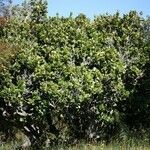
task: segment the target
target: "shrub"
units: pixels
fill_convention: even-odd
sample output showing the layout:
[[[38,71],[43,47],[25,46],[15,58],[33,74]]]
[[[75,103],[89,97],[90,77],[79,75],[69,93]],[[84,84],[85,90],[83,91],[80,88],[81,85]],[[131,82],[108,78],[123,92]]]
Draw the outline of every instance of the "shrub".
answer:
[[[66,18],[56,17],[46,18],[46,3],[41,3],[44,1],[39,1],[36,4],[32,3],[34,9],[26,22],[21,22],[16,18],[6,27],[7,37],[7,41],[13,41],[20,44],[21,50],[17,56],[11,60],[11,64],[9,68],[0,73],[0,85],[1,115],[7,123],[11,123],[15,126],[24,131],[29,137],[33,144],[38,144],[42,143],[49,137],[49,133],[54,134],[58,142],[59,138],[64,140],[69,139],[109,139],[113,135],[119,132],[122,119],[126,112],[128,99],[134,92],[138,79],[143,73],[142,69],[145,63],[144,44],[143,37],[143,20],[136,12],[132,11],[128,14],[121,17],[118,12],[114,15],[105,15],[96,17],[94,21],[90,21],[85,15],[81,14],[75,18],[70,17]],[[37,8],[43,8],[42,11]],[[64,133],[62,137],[60,133]],[[37,16],[38,12],[41,15]]]

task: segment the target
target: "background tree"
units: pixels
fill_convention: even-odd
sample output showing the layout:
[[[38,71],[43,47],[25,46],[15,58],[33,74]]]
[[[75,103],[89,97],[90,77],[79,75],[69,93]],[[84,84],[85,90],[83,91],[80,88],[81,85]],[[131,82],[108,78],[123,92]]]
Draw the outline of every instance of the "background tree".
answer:
[[[0,15],[4,17],[10,17],[12,14],[13,5],[12,4],[12,0],[0,0]]]

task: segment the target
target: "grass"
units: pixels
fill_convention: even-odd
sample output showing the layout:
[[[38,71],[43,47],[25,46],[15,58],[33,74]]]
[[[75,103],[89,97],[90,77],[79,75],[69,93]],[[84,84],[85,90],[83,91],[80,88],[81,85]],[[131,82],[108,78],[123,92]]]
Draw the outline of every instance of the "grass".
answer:
[[[8,142],[10,143],[1,144],[0,142],[0,150],[17,150],[17,149],[20,145],[20,143],[16,142]]]
[[[95,144],[90,143],[86,144],[88,143],[82,143],[70,146],[59,145],[59,146],[52,147],[46,148],[42,148],[45,150],[150,150],[150,146],[147,141],[137,141],[130,139],[130,140],[119,142],[113,142],[107,145],[103,142]],[[9,142],[11,143],[1,144],[0,149],[1,150],[16,150],[19,146],[20,148],[20,144],[16,142]]]
[[[122,144],[116,143],[112,143],[108,145],[106,145],[103,143],[99,144],[79,144],[74,146],[68,147],[59,146],[54,148],[47,148],[47,150],[52,150],[50,149],[55,150],[150,150],[150,146],[141,144],[136,144],[138,145],[134,144],[133,145],[126,143],[120,143]]]

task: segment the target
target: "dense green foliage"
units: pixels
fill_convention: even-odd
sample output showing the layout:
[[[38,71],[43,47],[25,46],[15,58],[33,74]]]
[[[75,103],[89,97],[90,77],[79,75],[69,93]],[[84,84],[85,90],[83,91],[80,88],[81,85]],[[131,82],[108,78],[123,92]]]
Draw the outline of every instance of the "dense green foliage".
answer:
[[[112,136],[122,132],[124,125],[127,128],[140,127],[141,130],[140,116],[145,115],[143,125],[149,115],[149,93],[143,97],[142,89],[150,90],[149,73],[149,28],[149,20],[145,21],[140,15],[133,11],[121,17],[118,12],[114,15],[104,15],[95,17],[95,19],[91,21],[82,14],[75,18],[71,16],[67,18],[59,17],[47,17],[47,2],[40,0],[33,1],[31,0],[27,3],[23,3],[23,7],[14,7],[13,14],[7,21],[5,26],[1,26],[0,37],[6,47],[8,47],[5,52],[7,57],[3,57],[3,50],[0,54],[0,58],[4,58],[6,62],[9,61],[9,65],[5,66],[0,73],[0,130],[5,133],[14,134],[11,132],[14,127],[22,131],[29,137],[32,144],[42,144],[46,139],[54,137],[55,141],[67,141],[75,139],[94,139],[98,140],[103,139],[108,141]],[[147,125],[142,127],[148,129],[149,127],[149,121]],[[24,16],[20,16],[18,12],[23,12]],[[14,57],[10,57],[10,49]]]

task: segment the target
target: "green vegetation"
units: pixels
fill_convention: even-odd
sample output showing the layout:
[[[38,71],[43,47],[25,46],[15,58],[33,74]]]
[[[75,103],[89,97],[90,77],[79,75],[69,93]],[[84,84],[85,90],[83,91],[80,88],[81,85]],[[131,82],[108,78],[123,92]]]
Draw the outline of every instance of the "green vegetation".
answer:
[[[124,137],[127,137],[127,143],[129,136],[141,137],[141,139],[149,139],[150,133],[150,110],[150,81],[149,77],[150,73],[149,64],[150,57],[149,26],[149,18],[145,19],[136,12],[132,11],[121,17],[118,12],[113,15],[101,15],[96,17],[91,21],[82,13],[74,19],[71,15],[67,18],[59,17],[47,17],[47,2],[42,0],[30,1],[22,3],[22,7],[18,6],[11,7],[8,14],[1,12],[2,16],[0,20],[0,80],[0,132],[2,136],[2,141],[16,140],[16,133],[18,132],[29,140],[34,149],[38,149],[44,145],[45,141],[49,141],[49,145],[67,144],[76,143],[76,141],[103,141],[109,146],[114,139],[119,139],[122,141]],[[6,10],[10,7],[3,7]],[[128,142],[125,146],[129,146]]]

